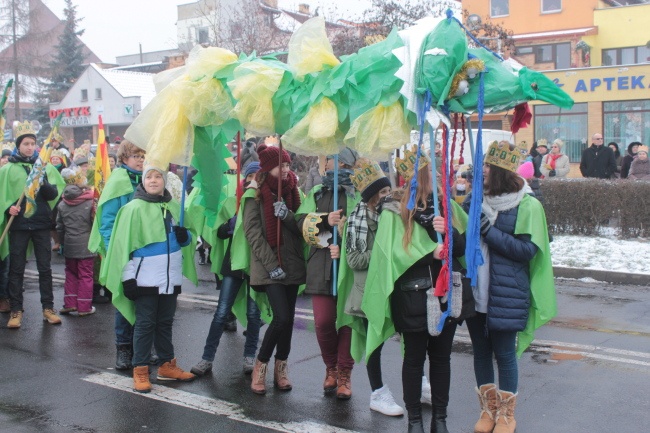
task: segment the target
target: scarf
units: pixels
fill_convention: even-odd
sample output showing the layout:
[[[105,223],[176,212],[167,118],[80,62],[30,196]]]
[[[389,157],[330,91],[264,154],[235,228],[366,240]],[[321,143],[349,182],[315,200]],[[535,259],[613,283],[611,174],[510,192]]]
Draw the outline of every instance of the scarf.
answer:
[[[561,154],[549,154],[547,157],[547,164],[549,164],[550,165],[552,170],[555,170],[556,168],[556,160],[560,158],[563,155]],[[549,161],[550,158],[550,163]]]
[[[71,198],[65,194],[63,195],[62,200],[67,204],[71,206],[76,206],[83,203],[85,201],[94,199],[94,193],[93,189],[88,188],[83,190],[78,196],[73,194]]]
[[[377,223],[379,216],[377,212],[370,209],[365,202],[361,201],[357,205],[348,218],[348,223],[346,247],[346,252],[349,253],[353,251],[365,252],[367,250],[368,220],[369,219]]]
[[[512,209],[518,206],[524,195],[526,192],[524,187],[520,191],[513,193],[508,193],[497,196],[484,196],[483,201],[482,210],[488,218],[491,224],[494,225],[499,212]]]
[[[277,247],[277,218],[274,214],[274,208],[273,203],[278,199],[278,179],[269,173],[260,187],[265,220],[267,241],[271,247]],[[300,205],[300,197],[297,186],[297,178],[294,172],[289,172],[287,179],[282,181],[282,190],[280,196],[290,211],[295,212]],[[282,244],[282,237],[279,242]]]
[[[347,196],[353,198],[355,197],[355,189],[350,178],[353,174],[353,171],[348,169],[339,169],[338,182],[339,187],[344,189]],[[328,190],[333,190],[334,182],[334,172],[333,170],[327,171],[325,175],[322,180],[322,188],[314,194],[314,198],[317,202],[324,194]]]

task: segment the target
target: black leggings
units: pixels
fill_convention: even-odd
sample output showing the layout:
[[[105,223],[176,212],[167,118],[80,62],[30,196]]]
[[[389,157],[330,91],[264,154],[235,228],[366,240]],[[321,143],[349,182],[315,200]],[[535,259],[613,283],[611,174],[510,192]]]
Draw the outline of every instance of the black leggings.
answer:
[[[273,314],[273,318],[264,336],[257,358],[261,362],[268,363],[275,347],[276,349],[275,358],[279,360],[287,360],[290,353],[296,302],[298,291],[298,285],[292,285],[272,284],[265,286],[266,292]]]
[[[405,332],[401,335],[404,341],[405,351],[402,370],[403,396],[407,411],[421,407],[422,377],[423,368],[427,352],[429,356],[430,372],[430,380],[432,391],[432,403],[434,407],[446,408],[448,404],[451,372],[450,365],[450,358],[453,340],[457,325],[456,323],[447,322],[439,336],[433,338],[427,331],[417,332]]]

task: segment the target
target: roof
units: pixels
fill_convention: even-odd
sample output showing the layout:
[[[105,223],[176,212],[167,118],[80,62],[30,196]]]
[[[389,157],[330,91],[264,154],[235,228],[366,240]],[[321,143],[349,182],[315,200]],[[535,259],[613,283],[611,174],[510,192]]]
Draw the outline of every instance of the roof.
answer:
[[[119,70],[120,69],[102,69],[94,64],[89,65],[96,70],[121,96],[128,97],[139,96],[141,99],[141,108],[143,108],[155,97],[156,93],[153,81],[154,74]]]
[[[513,35],[512,39],[516,40],[543,39],[552,37],[563,36],[581,36],[592,35],[597,34],[599,28],[595,27],[586,27],[588,28],[583,28],[563,30],[544,32],[533,33]]]

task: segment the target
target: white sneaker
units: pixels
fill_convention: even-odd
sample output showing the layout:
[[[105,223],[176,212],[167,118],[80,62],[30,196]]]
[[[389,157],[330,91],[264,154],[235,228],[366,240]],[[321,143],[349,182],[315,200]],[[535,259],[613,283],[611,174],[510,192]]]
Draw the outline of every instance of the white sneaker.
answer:
[[[421,399],[421,403],[425,403],[431,405],[432,403],[431,387],[429,382],[427,378],[423,374],[422,379],[422,386]]]
[[[403,408],[396,403],[387,385],[384,385],[383,387],[372,392],[370,399],[370,409],[389,416],[400,416],[404,414]]]

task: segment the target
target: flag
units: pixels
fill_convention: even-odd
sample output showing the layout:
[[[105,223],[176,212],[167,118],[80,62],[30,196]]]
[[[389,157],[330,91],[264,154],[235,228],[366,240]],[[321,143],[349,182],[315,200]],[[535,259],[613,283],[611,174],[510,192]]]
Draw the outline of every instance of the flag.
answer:
[[[25,218],[30,218],[34,213],[36,209],[36,197],[38,193],[45,174],[45,169],[50,160],[51,152],[52,154],[51,140],[54,134],[58,133],[59,127],[63,113],[61,113],[55,120],[52,128],[39,154],[38,158],[34,164],[30,173],[27,178],[24,192],[26,201],[26,205],[24,215]]]
[[[9,100],[8,96],[13,84],[13,79],[10,79],[7,84],[2,95],[2,99],[0,101],[0,131],[4,131],[5,126],[6,122],[6,116],[5,109],[7,104]]]
[[[106,140],[102,117],[100,114],[98,119],[99,126],[96,155],[95,159],[94,182],[94,194],[95,200],[97,203],[110,174],[110,167],[108,159],[108,144]]]

